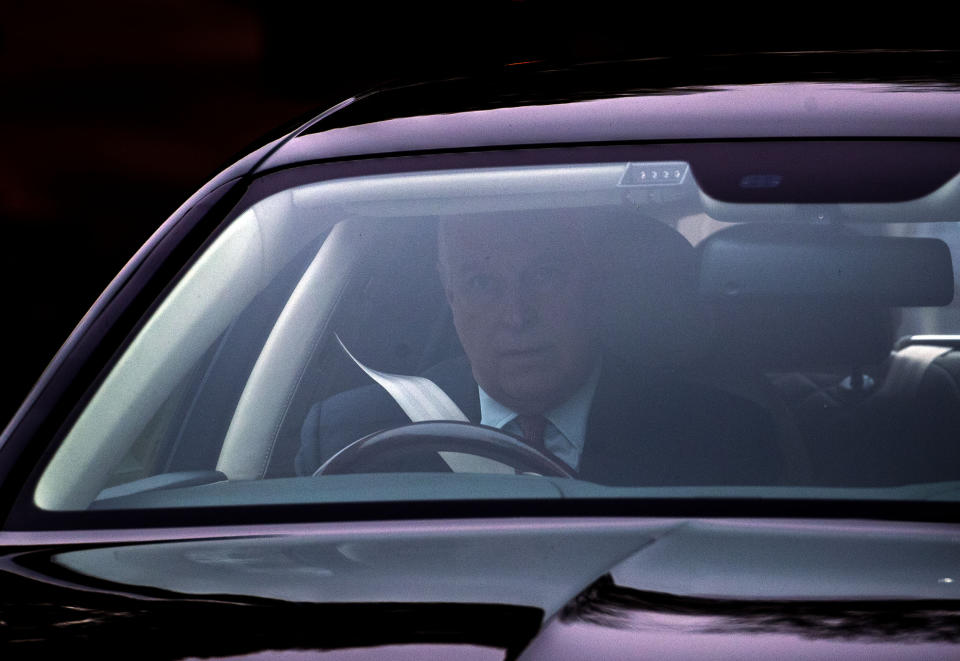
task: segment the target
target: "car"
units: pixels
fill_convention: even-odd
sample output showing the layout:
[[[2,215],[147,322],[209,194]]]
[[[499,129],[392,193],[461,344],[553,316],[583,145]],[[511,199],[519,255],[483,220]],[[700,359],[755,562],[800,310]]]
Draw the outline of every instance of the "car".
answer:
[[[156,658],[508,659],[657,658],[960,658],[960,306],[954,295],[960,238],[960,74],[954,52],[851,51],[678,57],[555,66],[537,62],[475,77],[396,85],[345,100],[225,169],[185,203],[129,262],[74,331],[0,437],[0,622],[6,658],[61,654]]]

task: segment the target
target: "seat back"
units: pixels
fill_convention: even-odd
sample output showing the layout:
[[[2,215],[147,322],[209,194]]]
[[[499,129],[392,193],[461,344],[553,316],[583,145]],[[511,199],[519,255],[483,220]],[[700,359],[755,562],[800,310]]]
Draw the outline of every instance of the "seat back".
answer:
[[[953,294],[952,266],[948,247],[940,240],[862,236],[838,226],[751,224],[721,230],[700,245],[699,292],[716,317],[716,369],[754,370],[771,382],[793,416],[813,465],[813,482],[841,486],[891,484],[907,475],[922,481],[922,471],[904,470],[904,459],[909,453],[905,439],[893,436],[919,426],[914,392],[939,403],[941,418],[958,403],[956,387],[925,373],[938,359],[921,368],[916,389],[903,386],[902,370],[890,370],[899,359],[890,359],[899,307],[948,304]]]
[[[597,220],[606,224],[601,236],[602,245],[598,248],[601,289],[601,336],[607,352],[639,366],[677,372],[693,367],[701,359],[710,329],[696,298],[697,257],[693,246],[677,231],[658,221],[642,217],[634,209],[601,214]]]

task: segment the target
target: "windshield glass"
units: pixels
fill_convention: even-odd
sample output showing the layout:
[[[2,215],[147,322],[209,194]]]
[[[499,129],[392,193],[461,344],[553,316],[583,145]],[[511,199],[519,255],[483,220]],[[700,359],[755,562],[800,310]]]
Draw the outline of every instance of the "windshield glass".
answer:
[[[34,503],[46,510],[149,508],[287,503],[435,500],[690,497],[957,500],[960,490],[960,446],[955,440],[960,414],[960,317],[953,301],[953,250],[960,245],[960,197],[954,178],[911,200],[865,202],[862,184],[850,202],[746,202],[717,199],[701,186],[691,160],[637,160],[447,169],[358,176],[295,184],[251,204],[211,240],[128,342],[70,428],[36,486]],[[740,177],[740,189],[765,191],[781,185],[775,174]]]

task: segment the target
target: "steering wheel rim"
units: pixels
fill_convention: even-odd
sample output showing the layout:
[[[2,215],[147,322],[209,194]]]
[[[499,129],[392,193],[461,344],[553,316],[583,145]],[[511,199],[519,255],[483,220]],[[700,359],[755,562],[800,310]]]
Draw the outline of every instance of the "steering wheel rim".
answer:
[[[437,452],[446,451],[476,455],[500,462],[525,473],[533,473],[548,477],[574,478],[575,474],[557,460],[552,459],[513,436],[495,428],[458,421],[428,421],[412,423],[375,432],[348,445],[325,462],[314,472],[313,476],[369,472],[361,469],[365,465],[389,463],[390,459],[427,451]]]

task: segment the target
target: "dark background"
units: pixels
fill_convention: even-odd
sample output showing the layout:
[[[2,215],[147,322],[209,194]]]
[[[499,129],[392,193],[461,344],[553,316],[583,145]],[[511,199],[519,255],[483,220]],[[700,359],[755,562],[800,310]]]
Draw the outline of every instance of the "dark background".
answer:
[[[512,63],[535,60],[574,61],[710,52],[771,51],[847,48],[914,48],[953,47],[953,34],[941,33],[924,17],[896,17],[884,26],[862,17],[842,20],[815,6],[738,5],[734,14],[725,6],[705,10],[689,4],[583,3],[560,9],[557,3],[532,0],[490,2],[310,4],[278,0],[100,0],[84,3],[7,2],[0,9],[0,287],[2,293],[0,421],[8,419],[77,321],[108,282],[152,231],[204,182],[278,126],[374,86],[392,81],[494,71]]]

